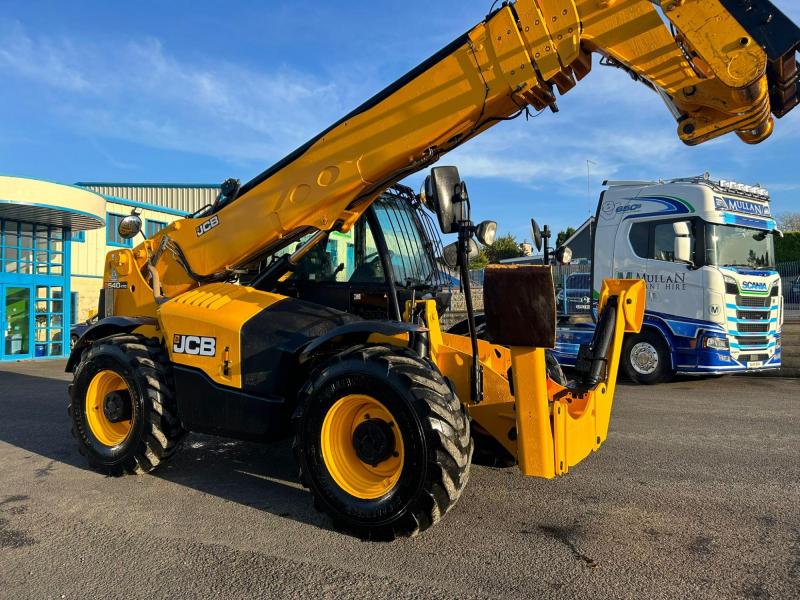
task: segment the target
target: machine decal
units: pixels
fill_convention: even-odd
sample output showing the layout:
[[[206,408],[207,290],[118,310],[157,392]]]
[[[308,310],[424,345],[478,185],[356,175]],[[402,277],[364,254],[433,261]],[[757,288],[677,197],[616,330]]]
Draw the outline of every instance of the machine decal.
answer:
[[[216,338],[188,335],[175,334],[173,340],[173,353],[178,354],[183,354],[195,356],[211,357],[216,356]]]
[[[714,197],[715,206],[718,210],[735,212],[764,217],[771,217],[771,210],[769,205],[756,203],[751,201],[724,197]]]
[[[107,285],[108,290],[109,289],[128,289],[128,283],[124,281],[123,282],[115,281],[109,281]]]
[[[641,196],[629,200],[647,201],[662,205],[665,209],[647,213],[631,214],[625,217],[625,220],[636,218],[642,218],[652,216],[660,216],[695,213],[695,208],[690,203],[677,197],[667,196]],[[638,208],[632,208],[622,212],[628,212],[639,209]],[[616,212],[620,212],[618,208]],[[619,208],[625,208],[624,206]]]
[[[220,224],[220,220],[218,215],[214,215],[214,216],[196,228],[197,237],[200,237],[204,235]]]
[[[762,219],[743,216],[726,212],[723,215],[724,224],[729,224],[766,230],[772,230],[776,228],[776,222],[772,219]]]
[[[629,272],[617,272],[617,278],[622,279],[641,279],[645,281],[647,286],[650,291],[668,290],[669,291],[686,291],[686,274],[678,272],[670,273],[661,273]]]

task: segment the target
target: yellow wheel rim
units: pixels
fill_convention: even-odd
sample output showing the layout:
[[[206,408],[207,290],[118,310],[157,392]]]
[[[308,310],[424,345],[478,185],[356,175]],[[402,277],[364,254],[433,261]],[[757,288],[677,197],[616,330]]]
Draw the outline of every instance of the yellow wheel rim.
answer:
[[[116,391],[130,390],[122,377],[113,371],[105,370],[97,373],[92,380],[89,385],[86,397],[86,416],[88,426],[93,436],[102,444],[109,447],[118,446],[126,440],[132,429],[132,420],[113,422],[108,419],[104,411],[104,400],[109,393]]]
[[[333,479],[340,488],[356,498],[368,500],[380,498],[392,489],[398,483],[404,464],[404,450],[402,437],[394,418],[385,406],[370,396],[355,394],[343,397],[332,406],[325,417],[321,433],[321,446],[324,462]],[[394,452],[376,465],[367,464],[358,457],[354,443],[354,435],[358,426],[370,420],[379,420],[389,426],[394,437]]]

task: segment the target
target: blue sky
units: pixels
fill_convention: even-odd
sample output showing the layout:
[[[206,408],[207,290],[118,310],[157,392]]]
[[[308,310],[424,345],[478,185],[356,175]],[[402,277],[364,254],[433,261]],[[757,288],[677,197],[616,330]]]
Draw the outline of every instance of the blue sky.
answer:
[[[248,180],[481,20],[491,2],[352,1],[348,2],[203,1],[73,2],[0,2],[0,74],[4,83],[0,101],[0,173],[68,182],[97,181],[215,183],[232,176]],[[671,115],[655,95],[620,72],[597,65],[591,74],[558,103],[562,112],[501,124],[444,158],[440,164],[456,164],[470,184],[475,219],[495,218],[501,230],[526,239],[531,215],[557,229],[580,224],[593,208],[604,179],[667,178],[710,172],[716,176],[770,187],[776,213],[800,210],[800,109],[778,122],[774,136],[757,147],[745,146],[734,135],[693,149],[679,143]],[[788,15],[800,23],[800,0],[777,0]],[[418,174],[405,182],[417,188],[422,177]],[[592,164],[587,193],[587,159]]]

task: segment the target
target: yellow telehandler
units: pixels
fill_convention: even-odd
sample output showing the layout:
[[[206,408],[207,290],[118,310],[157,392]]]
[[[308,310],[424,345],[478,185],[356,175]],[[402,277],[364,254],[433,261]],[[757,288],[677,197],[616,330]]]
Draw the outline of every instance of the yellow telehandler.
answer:
[[[545,348],[554,345],[555,312],[552,276],[547,268],[489,268],[484,287],[488,341],[478,340],[469,304],[469,336],[443,332],[438,321],[443,302],[424,287],[437,275],[428,237],[412,227],[415,202],[430,208],[442,232],[458,234],[458,241],[442,251],[447,262],[458,266],[470,301],[467,265],[479,242],[490,243],[497,226],[471,223],[467,188],[454,167],[433,167],[419,196],[407,191],[387,199],[387,188],[497,123],[524,114],[528,108],[557,110],[556,93],[564,94],[590,71],[593,52],[654,90],[676,117],[680,139],[693,145],[733,131],[745,142],[758,143],[770,135],[774,122],[798,103],[797,61],[800,31],[768,0],[517,0],[492,9],[480,24],[246,185],[228,179],[215,203],[130,248],[107,254],[99,320],[76,344],[66,368],[73,373],[69,409],[79,448],[95,469],[111,474],[150,472],[173,454],[186,430],[254,440],[292,435],[301,479],[338,527],[369,539],[386,539],[418,533],[434,524],[454,505],[467,482],[475,435],[488,438],[517,460],[523,475],[551,478],[563,474],[598,448],[607,436],[622,336],[639,329],[645,304],[642,281],[605,281],[600,299],[598,333],[584,352],[581,376],[568,387],[547,376]],[[134,214],[120,223],[120,235],[131,239],[142,229]]]

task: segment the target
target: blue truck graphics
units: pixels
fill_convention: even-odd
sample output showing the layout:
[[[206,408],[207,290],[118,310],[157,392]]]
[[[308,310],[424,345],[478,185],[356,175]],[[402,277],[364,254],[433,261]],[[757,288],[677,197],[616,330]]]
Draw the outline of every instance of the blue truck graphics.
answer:
[[[779,368],[781,363],[781,330],[783,311],[780,277],[775,269],[774,242],[775,225],[765,189],[722,181],[716,182],[704,177],[654,182],[605,182],[608,187],[601,195],[593,232],[592,297],[596,299],[603,278],[641,278],[647,283],[647,307],[642,334],[627,337],[623,351],[623,368],[632,379],[641,383],[654,383],[668,378],[675,373],[699,373],[716,374]],[[582,344],[589,343],[595,330],[591,313],[561,315],[555,353],[562,365],[575,365]]]

